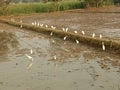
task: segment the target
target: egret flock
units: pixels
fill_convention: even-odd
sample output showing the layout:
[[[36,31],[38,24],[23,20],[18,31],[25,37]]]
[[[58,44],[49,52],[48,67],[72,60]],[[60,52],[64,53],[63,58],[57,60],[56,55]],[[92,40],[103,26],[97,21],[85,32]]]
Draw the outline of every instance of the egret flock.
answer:
[[[47,25],[42,24],[38,22],[39,23],[35,22],[32,22],[32,25],[43,27],[43,26],[47,28],[50,28],[55,30],[57,28],[54,26],[50,26],[50,27]],[[33,54],[33,50],[31,48],[30,53],[30,55],[26,54],[26,57],[31,60],[31,62],[28,66],[28,68],[29,70],[31,66],[32,68],[33,63],[33,59],[34,60],[32,56],[31,55]],[[104,52],[105,50],[105,45],[103,41],[101,45],[103,46],[101,47]],[[67,28],[62,28],[63,33],[64,32],[68,32],[69,28],[68,30],[68,26]],[[68,36],[64,36],[63,38],[64,42],[66,40]],[[79,40],[75,39],[76,44],[79,44]],[[54,55],[53,58],[55,61],[57,59],[56,55]],[[92,35],[92,38],[96,38],[94,37],[96,36],[94,32]],[[21,26],[20,24],[20,28],[22,28],[22,20],[20,20]],[[83,31],[80,32],[82,33],[80,34],[85,35],[85,32]],[[102,39],[102,35],[100,33],[99,38]],[[75,30],[74,33],[77,34],[78,34],[78,31]],[[52,33],[51,31],[50,36],[53,36],[53,32]]]

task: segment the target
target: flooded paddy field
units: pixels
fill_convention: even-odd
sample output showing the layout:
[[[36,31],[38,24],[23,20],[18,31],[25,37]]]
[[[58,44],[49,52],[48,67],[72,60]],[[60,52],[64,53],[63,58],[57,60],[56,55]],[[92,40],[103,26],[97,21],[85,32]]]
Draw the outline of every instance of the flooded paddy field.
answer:
[[[113,7],[109,8],[94,9],[82,10],[74,10],[59,12],[44,13],[36,14],[20,15],[22,16],[12,17],[17,21],[23,20],[24,23],[28,23],[31,24],[33,22],[39,23],[38,22],[42,24],[47,25],[50,27],[52,25],[56,27],[58,29],[62,30],[62,28],[64,28],[68,27],[70,32],[73,32],[75,30],[79,32],[77,33],[81,33],[81,31],[85,31],[85,34],[89,36],[92,36],[93,33],[95,33],[97,38],[98,36],[99,38],[99,34],[102,34],[104,39],[105,38],[106,38],[117,41],[120,41],[120,7]]]
[[[21,28],[11,26],[6,24],[0,23],[0,90],[120,90],[120,55],[116,55],[111,53],[107,53],[101,50],[89,46],[81,43],[77,44],[76,42],[71,42],[66,39],[66,40],[61,39],[53,36],[43,34],[35,32]],[[25,23],[31,24],[33,22],[42,23],[50,27],[51,25],[55,26],[61,30],[64,26],[64,28],[68,27],[70,32],[74,32],[72,31],[77,30],[80,34],[83,29],[88,36],[92,36],[93,31],[96,35],[96,37],[99,37],[99,34],[102,34],[104,38],[115,40],[119,42],[120,40],[120,7],[117,8],[109,9],[109,13],[107,10],[100,10],[100,12],[96,12],[92,13],[87,11],[78,10],[66,11],[62,12],[42,13],[38,14],[24,15],[13,17],[7,19],[15,19],[16,22],[21,20]]]
[[[83,44],[76,44],[76,42],[72,42],[65,40],[65,41],[56,37],[42,34],[19,28],[0,23],[0,33],[1,33],[7,37],[3,38],[0,42],[3,42],[1,43],[0,52],[0,90],[120,90],[120,56],[118,55],[110,54],[105,52],[101,50],[96,50],[93,46],[93,48]],[[29,59],[27,55],[31,56],[34,59]],[[2,47],[5,45],[5,48]],[[32,48],[32,53],[31,51]]]

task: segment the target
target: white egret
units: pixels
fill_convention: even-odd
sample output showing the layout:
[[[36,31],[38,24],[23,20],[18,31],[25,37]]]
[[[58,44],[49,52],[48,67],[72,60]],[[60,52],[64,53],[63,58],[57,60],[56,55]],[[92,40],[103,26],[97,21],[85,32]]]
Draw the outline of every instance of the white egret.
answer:
[[[40,24],[41,27],[43,27],[43,24]]]
[[[95,37],[95,33],[93,33],[92,35],[93,39]]]
[[[62,39],[67,40],[65,39],[69,36],[66,36]]]
[[[33,21],[32,24],[33,25],[34,25]]]
[[[29,59],[33,59],[33,57],[32,57],[27,54],[26,53],[26,57]]]
[[[75,31],[73,32],[77,34],[79,32]]]
[[[20,28],[22,28],[23,27],[21,23]]]
[[[67,27],[65,31],[68,32],[68,28]]]
[[[57,59],[56,55],[54,55],[53,58],[55,61]]]
[[[56,29],[56,27],[52,26],[51,27],[52,29]]]
[[[31,54],[33,54],[33,50],[31,48],[30,53]]]
[[[53,34],[53,32],[51,32],[50,35],[51,37]]]
[[[102,43],[102,48],[104,52],[105,50],[105,46],[103,41]]]
[[[37,26],[39,26],[40,25],[38,21]]]
[[[83,36],[85,33],[83,30],[82,32]]]
[[[63,31],[65,31],[65,28],[62,28]]]
[[[29,64],[27,69],[30,69],[32,67],[33,63],[33,62]]]
[[[100,33],[100,39],[102,39],[102,35]]]
[[[46,28],[48,28],[48,25],[45,25]]]
[[[76,43],[79,44],[79,42],[76,38]]]

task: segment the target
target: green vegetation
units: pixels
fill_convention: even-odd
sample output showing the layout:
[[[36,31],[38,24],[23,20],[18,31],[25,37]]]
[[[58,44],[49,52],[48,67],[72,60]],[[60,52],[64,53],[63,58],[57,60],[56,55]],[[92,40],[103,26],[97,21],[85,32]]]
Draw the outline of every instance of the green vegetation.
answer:
[[[41,2],[37,3],[33,2],[35,3],[28,3],[14,4],[8,4],[10,5],[6,8],[7,14],[14,14],[29,13],[34,13],[45,12],[60,11],[72,9],[84,8],[85,4],[84,6],[84,2],[76,1],[62,1],[58,2],[49,2],[45,3]],[[2,12],[6,11],[2,9],[4,8],[0,8],[0,14],[5,14]]]
[[[98,7],[100,6],[114,4],[114,3],[116,4],[120,3],[120,1],[118,0],[56,0],[58,1],[54,0],[46,0],[46,2],[39,2],[19,3],[13,4],[15,3],[11,3],[10,4],[11,0],[8,1],[10,2],[5,3],[7,2],[1,2],[0,7],[1,5],[0,10],[0,15],[4,15],[17,14],[22,14],[33,13],[46,12],[61,11],[65,10],[76,9],[88,7]]]

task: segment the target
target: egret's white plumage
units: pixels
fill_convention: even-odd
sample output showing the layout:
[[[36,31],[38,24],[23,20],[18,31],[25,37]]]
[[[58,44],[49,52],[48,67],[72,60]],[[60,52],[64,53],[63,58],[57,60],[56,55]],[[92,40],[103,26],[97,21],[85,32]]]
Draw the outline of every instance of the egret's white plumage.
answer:
[[[53,32],[51,32],[50,35],[51,37],[53,34]]]
[[[67,27],[65,31],[68,32],[68,28]]]
[[[56,29],[56,27],[52,26],[51,27],[52,29]]]
[[[53,58],[55,61],[57,59],[56,55],[54,55]]]
[[[33,21],[32,24],[33,25],[34,25]]]
[[[79,42],[76,38],[76,43],[79,44]]]
[[[77,34],[79,32],[75,31],[73,32]]]
[[[103,41],[102,43],[102,48],[104,52],[105,50],[105,46]]]
[[[39,26],[40,25],[38,21],[37,26]]]
[[[102,39],[102,35],[100,33],[100,39]]]
[[[43,27],[43,24],[40,24],[41,27]]]
[[[92,35],[93,39],[95,37],[95,33],[93,33]]]
[[[65,31],[65,28],[62,28],[63,31]]]
[[[28,59],[32,59],[34,58],[29,55],[27,53],[26,56]]]
[[[48,28],[48,25],[45,25],[46,28]]]
[[[67,40],[65,39],[69,36],[66,36],[62,39]]]
[[[33,50],[31,48],[30,53],[31,54],[33,54]]]
[[[82,32],[83,36],[85,33],[83,30]]]

